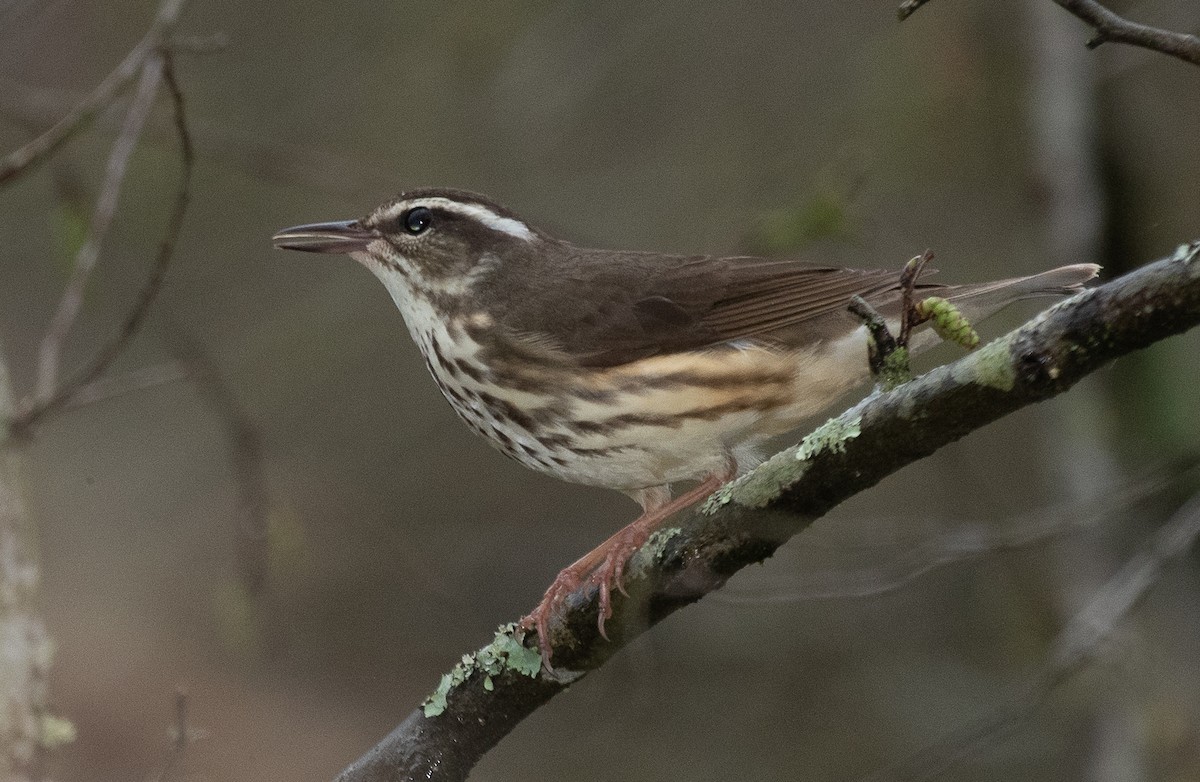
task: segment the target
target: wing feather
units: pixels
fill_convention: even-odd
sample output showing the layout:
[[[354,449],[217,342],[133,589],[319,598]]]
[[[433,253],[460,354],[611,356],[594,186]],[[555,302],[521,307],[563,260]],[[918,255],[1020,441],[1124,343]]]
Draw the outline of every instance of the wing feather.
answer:
[[[511,334],[543,335],[567,361],[584,366],[615,366],[650,356],[708,348],[737,340],[757,339],[777,345],[804,347],[830,335],[830,323],[845,331],[854,327],[852,316],[842,315],[851,296],[879,297],[897,289],[897,270],[857,270],[815,265],[803,261],[737,257],[684,256],[596,251],[561,245],[566,259],[555,253],[534,253],[521,264],[505,264],[479,286],[479,294],[488,300],[489,311],[503,313],[497,322]]]

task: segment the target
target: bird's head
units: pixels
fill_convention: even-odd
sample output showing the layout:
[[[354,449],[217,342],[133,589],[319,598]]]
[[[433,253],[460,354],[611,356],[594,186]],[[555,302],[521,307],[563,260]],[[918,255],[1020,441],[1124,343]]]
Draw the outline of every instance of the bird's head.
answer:
[[[360,219],[302,225],[282,230],[273,236],[274,247],[309,252],[347,254],[369,268],[396,295],[402,290],[432,292],[464,291],[472,281],[497,265],[526,256],[547,238],[508,210],[483,196],[463,191],[443,189],[426,189],[404,192]]]

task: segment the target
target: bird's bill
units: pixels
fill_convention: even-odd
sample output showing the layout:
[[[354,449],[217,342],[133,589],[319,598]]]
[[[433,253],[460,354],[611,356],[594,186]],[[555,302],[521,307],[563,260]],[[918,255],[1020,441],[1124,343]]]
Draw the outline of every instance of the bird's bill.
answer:
[[[276,248],[309,252],[346,254],[366,250],[368,243],[376,236],[356,220],[349,220],[301,225],[284,229],[276,233],[271,240]]]

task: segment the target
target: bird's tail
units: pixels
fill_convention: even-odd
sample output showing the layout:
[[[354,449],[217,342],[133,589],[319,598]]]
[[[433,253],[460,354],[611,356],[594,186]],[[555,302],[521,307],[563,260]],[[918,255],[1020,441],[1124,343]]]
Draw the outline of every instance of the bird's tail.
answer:
[[[1012,278],[985,283],[952,286],[944,293],[938,292],[957,306],[969,320],[978,320],[985,318],[1011,303],[1024,299],[1042,296],[1068,296],[1083,290],[1084,284],[1096,277],[1101,267],[1095,264],[1077,264],[1060,267],[1025,277]]]
[[[1010,304],[1023,299],[1045,296],[1065,296],[1077,293],[1084,289],[1084,284],[1097,276],[1100,266],[1093,264],[1077,264],[1060,267],[1029,276],[1005,279],[986,283],[954,285],[939,289],[934,287],[929,290],[930,294],[946,298],[954,304],[970,323],[976,324]],[[924,329],[913,334],[909,348],[914,352],[922,352],[941,341],[931,329]],[[922,290],[918,286],[917,297],[921,298]]]

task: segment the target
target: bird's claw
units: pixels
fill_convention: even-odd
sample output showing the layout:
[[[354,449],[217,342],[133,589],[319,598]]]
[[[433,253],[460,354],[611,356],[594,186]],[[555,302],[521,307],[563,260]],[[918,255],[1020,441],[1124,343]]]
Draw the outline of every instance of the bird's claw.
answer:
[[[582,584],[579,574],[569,567],[560,572],[547,590],[536,608],[520,620],[519,626],[526,630],[535,630],[538,636],[538,643],[543,666],[548,673],[553,673],[551,662],[552,649],[550,644],[549,621],[551,617],[565,601],[566,597]]]
[[[612,595],[614,589],[628,598],[622,582],[628,560],[648,539],[648,533],[638,528],[626,528],[613,542],[603,561],[584,577],[572,567],[562,570],[545,593],[540,603],[531,613],[520,620],[519,624],[523,629],[536,631],[544,668],[549,672],[554,672],[550,662],[552,652],[549,633],[550,618],[559,611],[569,595],[583,585],[596,587],[598,599],[597,628],[600,636],[606,641],[610,641],[604,623],[613,616]]]
[[[623,585],[623,578],[628,559],[648,540],[648,533],[639,528],[631,526],[624,529],[613,543],[604,560],[588,577],[588,583],[598,588],[599,604],[597,623],[599,633],[604,640],[609,640],[605,628],[605,623],[613,614],[611,597],[614,589],[628,598],[628,594]]]

